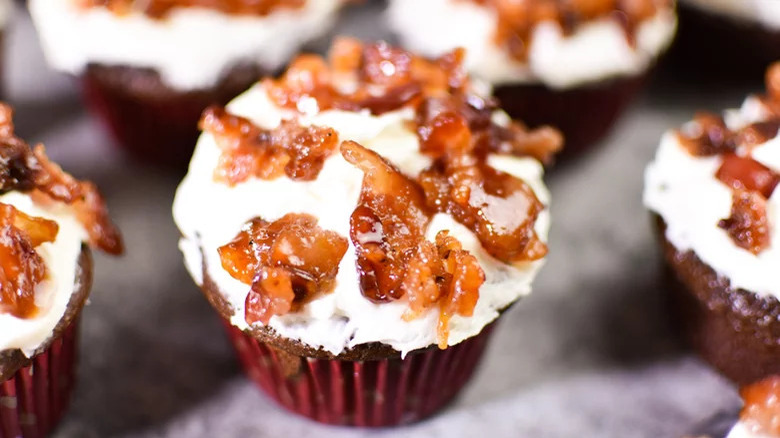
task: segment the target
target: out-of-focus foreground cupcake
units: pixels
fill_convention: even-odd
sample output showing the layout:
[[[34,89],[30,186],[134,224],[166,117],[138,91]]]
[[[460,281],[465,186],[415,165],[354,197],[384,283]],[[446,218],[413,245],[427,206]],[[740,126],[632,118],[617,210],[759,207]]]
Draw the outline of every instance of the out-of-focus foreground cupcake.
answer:
[[[780,235],[777,222],[780,214],[780,191],[776,190],[780,175],[780,64],[774,66],[767,72],[767,95],[747,97],[740,109],[727,111],[723,115],[700,113],[689,123],[664,135],[654,162],[647,168],[644,198],[646,206],[656,215],[665,258],[674,278],[672,289],[674,308],[685,335],[703,357],[731,379],[740,383],[750,383],[768,375],[780,373],[780,283],[777,270],[780,265]]]
[[[466,66],[473,75],[491,83],[503,107],[511,116],[521,119],[532,127],[544,124],[556,125],[566,137],[566,153],[580,151],[603,137],[644,82],[648,72],[673,39],[676,27],[676,14],[671,0],[590,0],[586,1],[540,0],[517,1],[499,0],[391,0],[388,15],[391,25],[406,46],[432,57],[455,47],[467,48]]]
[[[679,0],[680,30],[671,58],[678,68],[692,76],[705,80],[744,79],[758,76],[771,63],[780,59],[780,2],[773,0]]]
[[[91,183],[74,179],[48,160],[42,144],[32,148],[14,135],[10,108],[0,103],[0,250],[0,438],[42,438],[55,426],[67,407],[74,384],[78,326],[81,312],[91,288],[93,270],[90,246],[114,254],[121,253],[122,245],[120,235],[108,218],[106,207],[96,188]]]
[[[329,62],[311,54],[296,59],[281,78],[264,80],[223,108],[209,108],[200,123],[204,131],[174,202],[174,217],[182,233],[181,247],[190,273],[224,321],[248,375],[284,407],[321,422],[361,426],[388,426],[418,420],[440,409],[457,394],[476,368],[496,320],[504,310],[528,293],[547,252],[546,241],[549,223],[548,199],[540,162],[561,146],[561,135],[549,127],[532,131],[512,121],[490,99],[475,92],[461,66],[462,50],[429,61],[383,43],[364,45],[352,40],[341,40],[332,47]]]
[[[740,392],[744,405],[739,417],[739,421],[733,427],[726,438],[780,438],[780,376],[775,375],[741,388]]]
[[[258,1],[196,0],[30,0],[29,6],[47,58],[53,67],[81,77],[85,96],[92,109],[106,121],[121,144],[144,160],[172,164],[184,164],[190,155],[198,134],[197,123],[202,111],[210,104],[223,104],[255,82],[261,75],[277,72],[306,42],[325,34],[330,28],[344,0],[262,0]]]

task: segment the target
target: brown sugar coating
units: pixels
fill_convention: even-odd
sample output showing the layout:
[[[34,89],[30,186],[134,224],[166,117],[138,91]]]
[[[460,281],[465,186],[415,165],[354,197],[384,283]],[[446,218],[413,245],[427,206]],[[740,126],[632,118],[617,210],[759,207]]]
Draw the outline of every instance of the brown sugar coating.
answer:
[[[637,26],[643,21],[654,16],[658,10],[672,9],[672,2],[668,0],[527,0],[523,1],[511,0],[468,0],[493,10],[496,14],[497,20],[495,38],[496,43],[516,59],[522,61],[527,58],[534,28],[541,22],[556,22],[566,34],[571,34],[581,25],[590,21],[601,19],[612,19],[618,22],[624,29],[628,40],[633,43]]]
[[[780,436],[780,376],[775,375],[758,382],[751,384],[740,389],[740,394],[744,401],[744,406],[740,414],[740,420],[745,423],[747,429],[756,434],[776,436]]]
[[[270,223],[260,218],[252,219],[231,242],[219,248],[223,268],[234,278],[251,286],[246,302],[246,319],[249,324],[259,321],[266,325],[273,315],[282,315],[290,312],[319,294],[331,291],[338,271],[338,266],[348,247],[348,241],[334,232],[321,229],[313,216],[302,214],[288,214],[280,219]]]
[[[104,7],[119,15],[124,15],[136,11],[142,12],[151,17],[162,18],[176,8],[190,8],[194,7],[212,9],[228,14],[265,16],[281,9],[300,9],[306,4],[306,0],[74,0],[77,6],[84,8],[99,7]]]
[[[722,162],[714,176],[734,191],[731,216],[720,221],[718,226],[725,229],[736,245],[757,255],[769,246],[771,241],[769,221],[767,215],[766,203],[780,182],[780,174],[760,163],[752,158],[753,148],[777,136],[780,125],[780,63],[776,63],[768,69],[766,77],[767,94],[759,97],[767,116],[763,121],[751,123],[736,130],[729,129],[721,116],[710,113],[698,113],[693,121],[677,133],[677,138],[690,155],[703,157],[718,156],[722,157]]]
[[[338,143],[338,135],[332,128],[304,127],[293,121],[283,121],[280,126],[271,130],[261,129],[245,118],[228,113],[223,107],[209,107],[204,113],[199,127],[213,135],[222,152],[215,174],[215,180],[232,186],[253,177],[268,179],[274,179],[284,175],[295,180],[314,180],[322,169],[325,159],[334,152]]]
[[[8,204],[0,203],[0,313],[8,313],[19,318],[28,318],[34,316],[37,310],[35,303],[35,287],[46,278],[46,265],[41,257],[34,248],[45,242],[53,242],[56,238],[59,228],[56,222],[47,219],[29,216]]]

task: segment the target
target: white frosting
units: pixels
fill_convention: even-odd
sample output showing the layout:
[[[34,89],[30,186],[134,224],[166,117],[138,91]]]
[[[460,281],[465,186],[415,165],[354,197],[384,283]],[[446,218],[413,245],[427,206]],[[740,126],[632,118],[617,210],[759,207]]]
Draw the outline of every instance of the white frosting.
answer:
[[[780,190],[776,190],[768,201],[767,206],[771,230],[771,245],[757,256],[737,246],[724,230],[717,226],[719,221],[730,216],[732,201],[732,190],[714,177],[722,161],[721,157],[693,157],[683,148],[674,132],[667,132],[664,136],[654,162],[649,165],[645,174],[644,202],[647,207],[661,216],[667,224],[666,237],[680,251],[692,250],[705,263],[730,280],[732,287],[744,289],[765,296],[774,296],[780,299],[780,283],[777,276],[777,268],[780,264],[780,235],[777,231],[777,222],[780,218]],[[726,112],[725,121],[732,130],[763,119],[767,116],[759,99],[748,98],[740,110]],[[780,136],[754,148],[753,159],[780,173]],[[689,124],[682,129],[695,129],[695,125]]]
[[[317,179],[311,182],[296,182],[284,177],[272,181],[253,179],[231,188],[213,181],[213,174],[220,152],[213,137],[206,133],[199,140],[188,173],[177,192],[173,208],[174,217],[183,235],[180,244],[188,268],[196,282],[202,283],[203,253],[209,276],[236,310],[231,323],[242,329],[247,328],[244,307],[248,286],[232,278],[221,266],[217,249],[231,240],[247,220],[259,216],[267,220],[275,220],[290,212],[308,213],[318,217],[320,227],[349,238],[349,218],[358,201],[364,173],[347,162],[338,152],[327,159]],[[409,306],[405,300],[376,305],[363,297],[358,287],[355,249],[351,244],[340,266],[335,290],[314,300],[295,313],[272,317],[269,324],[281,335],[336,354],[356,345],[372,342],[382,342],[403,353],[435,344],[438,309],[432,309],[413,321],[403,321],[402,316]],[[514,267],[496,260],[484,251],[474,234],[445,214],[435,215],[426,235],[432,240],[439,230],[448,229],[479,261],[487,276],[473,318],[454,317],[450,324],[449,344],[453,345],[479,333],[483,327],[498,317],[498,311],[530,292],[532,280],[544,262],[539,261]],[[408,174],[415,174],[428,165],[429,159],[420,154],[417,136],[403,123],[414,118],[413,109],[405,109],[374,117],[368,112],[354,113],[332,110],[304,117],[301,123],[332,127],[338,132],[340,140],[353,140],[378,152]],[[229,104],[230,112],[250,118],[261,127],[272,128],[291,115],[273,105],[261,86],[256,86]],[[549,195],[542,181],[542,168],[536,160],[492,155],[489,162],[497,168],[526,179],[543,203],[548,204]],[[536,224],[536,230],[545,241],[549,226],[549,213],[545,208]]]
[[[436,56],[456,47],[464,47],[467,51],[466,67],[475,75],[495,85],[518,83],[541,83],[556,89],[570,88],[619,76],[631,76],[643,73],[670,44],[676,29],[676,15],[671,9],[661,10],[652,18],[641,23],[637,31],[635,48],[630,45],[620,24],[615,19],[602,19],[583,24],[572,35],[564,36],[559,26],[552,22],[542,22],[533,29],[528,62],[520,62],[495,43],[497,17],[493,10],[466,0],[391,0],[388,14],[391,25],[408,48],[430,56]]]
[[[29,196],[16,192],[11,192],[0,197],[0,202],[12,205],[26,214],[38,217],[42,217],[56,221],[60,228],[55,242],[39,244],[36,250],[46,264],[48,277],[35,290],[35,302],[40,311],[35,317],[22,319],[5,313],[0,313],[0,351],[8,349],[21,349],[24,354],[30,357],[51,337],[55,327],[65,313],[73,292],[79,288],[77,273],[78,260],[82,249],[82,243],[87,240],[86,230],[76,219],[71,208],[63,204],[44,207],[34,204]]]
[[[770,29],[780,29],[780,3],[776,0],[681,0],[690,5],[711,13],[728,16],[733,18],[750,22],[758,23]]]
[[[729,433],[726,438],[776,438],[776,436],[753,432],[750,428],[740,421],[741,422],[736,423]]]
[[[242,61],[256,62],[270,71],[281,68],[302,45],[328,31],[343,0],[325,0],[307,1],[303,9],[279,9],[266,16],[233,15],[202,8],[177,8],[164,18],[154,19],[139,12],[120,17],[103,8],[79,9],[69,0],[29,0],[29,6],[48,61],[56,68],[72,74],[80,74],[89,63],[155,68],[169,86],[183,90],[208,88],[217,82],[225,70]]]

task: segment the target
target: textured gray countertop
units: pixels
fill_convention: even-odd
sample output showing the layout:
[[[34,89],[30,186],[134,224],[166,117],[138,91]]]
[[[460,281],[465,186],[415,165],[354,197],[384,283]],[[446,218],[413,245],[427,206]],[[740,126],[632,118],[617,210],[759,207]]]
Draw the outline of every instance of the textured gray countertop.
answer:
[[[107,198],[112,214],[127,237],[127,255],[117,259],[97,255],[95,284],[90,306],[84,311],[78,387],[70,410],[56,437],[371,437],[392,436],[426,437],[517,436],[540,437],[675,437],[694,432],[720,412],[733,415],[740,405],[734,388],[679,345],[669,329],[663,305],[658,256],[648,215],[641,205],[642,173],[663,131],[690,118],[696,109],[718,109],[739,104],[749,86],[759,87],[761,82],[727,90],[658,79],[629,111],[600,149],[572,164],[557,169],[547,178],[553,194],[553,227],[549,262],[536,283],[535,292],[505,315],[480,370],[458,401],[433,419],[411,426],[384,432],[325,427],[284,412],[254,388],[240,372],[216,316],[185,272],[177,246],[177,231],[169,214],[174,191],[181,175],[137,165],[116,152],[102,127],[84,112],[72,80],[47,70],[27,16],[20,9],[7,41],[7,96],[17,109],[18,131],[30,141],[44,141],[54,159],[77,176],[97,181]],[[346,26],[347,31],[370,36],[358,12]]]

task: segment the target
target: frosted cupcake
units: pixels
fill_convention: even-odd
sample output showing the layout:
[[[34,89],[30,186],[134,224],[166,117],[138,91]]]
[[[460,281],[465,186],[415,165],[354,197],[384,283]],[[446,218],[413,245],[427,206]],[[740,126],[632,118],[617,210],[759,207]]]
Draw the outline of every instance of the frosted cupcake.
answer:
[[[47,434],[56,424],[67,407],[75,379],[76,340],[80,313],[90,292],[92,277],[91,246],[113,254],[123,251],[120,235],[108,218],[105,205],[93,184],[75,179],[48,160],[42,144],[32,148],[14,135],[10,107],[0,104],[0,237],[0,437],[38,438]]]
[[[780,175],[780,64],[774,66],[767,72],[767,95],[748,97],[740,109],[728,111],[722,115],[701,113],[680,129],[665,133],[655,159],[646,171],[644,199],[646,206],[657,215],[666,260],[679,286],[675,288],[676,308],[685,334],[703,357],[730,378],[741,383],[750,383],[768,375],[780,373],[780,285],[776,270],[780,263],[780,235],[777,222],[780,212],[780,191],[776,190]]]
[[[577,152],[605,135],[642,84],[648,72],[672,40],[676,26],[676,17],[671,0],[641,0],[626,2],[611,0],[582,1],[532,0],[522,2],[499,0],[391,0],[388,16],[392,26],[406,46],[429,56],[438,55],[457,46],[467,48],[466,66],[472,74],[491,83],[505,111],[534,127],[545,123],[560,128],[566,139],[566,151]]]
[[[780,58],[780,2],[771,0],[680,0],[680,34],[673,53],[676,63],[702,78],[747,77],[760,74],[772,62]]]
[[[321,422],[362,426],[386,426],[418,420],[438,410],[458,393],[474,371],[496,320],[504,310],[531,291],[533,279],[544,262],[549,221],[548,200],[540,162],[560,147],[561,135],[549,127],[531,131],[509,119],[492,101],[474,90],[462,68],[460,50],[430,61],[382,43],[363,46],[355,41],[341,40],[332,47],[329,62],[311,54],[296,59],[280,79],[261,81],[226,107],[207,109],[201,122],[203,130],[187,175],[178,190],[172,211],[183,236],[180,244],[190,273],[223,319],[248,375],[284,407]]]
[[[744,406],[740,414],[739,420],[731,430],[726,438],[775,438],[780,437],[780,376],[772,376],[742,388],[740,394],[744,402]]]
[[[54,68],[81,77],[86,97],[92,107],[109,125],[121,144],[145,160],[183,165],[189,157],[197,137],[197,122],[202,111],[210,104],[223,104],[255,82],[262,74],[275,72],[288,62],[304,43],[320,36],[329,30],[343,0],[263,0],[259,1],[153,0],[30,0],[29,6],[47,58]]]

